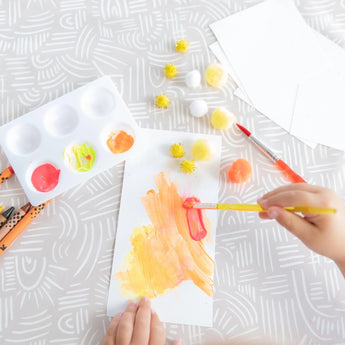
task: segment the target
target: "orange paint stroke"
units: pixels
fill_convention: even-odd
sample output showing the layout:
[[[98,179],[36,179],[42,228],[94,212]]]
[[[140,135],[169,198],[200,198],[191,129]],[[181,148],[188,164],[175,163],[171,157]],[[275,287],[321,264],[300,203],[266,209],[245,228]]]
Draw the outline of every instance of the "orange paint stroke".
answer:
[[[127,151],[132,147],[134,143],[134,139],[133,137],[122,130],[117,130],[119,131],[115,131],[110,134],[107,141],[107,145],[111,152],[115,154],[123,153]]]
[[[183,205],[184,198],[179,195],[176,183],[168,182],[163,172],[154,177],[158,192],[150,190],[141,200],[152,224],[135,228],[130,238],[132,249],[125,257],[125,261],[115,275],[120,281],[123,294],[130,298],[138,298],[145,296],[151,298],[167,294],[183,282],[190,280],[210,297],[213,293],[213,280],[214,260],[208,255],[203,241],[195,241],[190,236],[185,209]]]

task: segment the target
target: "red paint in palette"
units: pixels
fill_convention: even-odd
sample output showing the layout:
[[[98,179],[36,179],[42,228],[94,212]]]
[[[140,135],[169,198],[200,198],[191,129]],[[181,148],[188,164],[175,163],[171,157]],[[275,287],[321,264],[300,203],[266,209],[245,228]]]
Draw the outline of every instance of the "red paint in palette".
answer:
[[[40,192],[48,192],[54,189],[57,185],[59,181],[60,170],[55,168],[54,166],[48,163],[39,166],[35,169],[31,177],[31,181],[35,189]]]
[[[198,241],[199,241],[206,237],[207,233],[206,227],[205,226],[203,220],[202,210],[200,209],[194,209],[193,206],[195,203],[199,203],[200,201],[198,198],[194,197],[190,197],[185,199],[183,206],[186,210],[187,221],[190,235],[193,240]]]

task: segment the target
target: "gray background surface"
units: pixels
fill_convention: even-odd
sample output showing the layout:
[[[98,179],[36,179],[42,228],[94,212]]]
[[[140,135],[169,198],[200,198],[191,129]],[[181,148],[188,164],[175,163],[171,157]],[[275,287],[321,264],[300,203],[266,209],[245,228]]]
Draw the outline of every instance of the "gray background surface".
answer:
[[[218,1],[156,0],[152,1],[68,0],[7,0],[0,3],[0,124],[5,123],[102,75],[110,74],[140,127],[181,130],[202,133],[217,133],[209,126],[209,116],[197,120],[188,114],[188,102],[196,98],[206,99],[211,111],[218,106],[224,106],[235,113],[239,122],[254,131],[294,169],[311,183],[331,187],[344,197],[345,153],[322,146],[312,150],[232,95],[236,85],[229,81],[223,89],[208,88],[204,80],[202,89],[192,90],[184,86],[184,74],[193,68],[203,72],[208,64],[216,61],[207,46],[215,41],[208,24],[261,1]],[[123,163],[55,199],[0,259],[0,344],[101,344],[110,319],[105,316],[107,297],[123,174]],[[271,221],[261,222],[256,214],[223,212],[219,214],[219,225],[216,243],[214,314],[214,329],[166,324],[169,339],[182,339],[185,344],[198,344],[211,340],[243,338],[256,341],[264,337],[280,344],[345,344],[345,281],[332,262],[309,251],[295,238]],[[265,192],[287,183],[283,176],[234,128],[222,133],[223,141],[219,199],[223,202],[253,202]],[[295,3],[309,24],[345,48],[345,0],[300,0]],[[236,158],[247,158],[253,164],[254,174],[245,186],[226,183],[226,169]],[[0,187],[0,200],[2,205],[19,207],[27,201],[16,178],[12,178]],[[154,96],[164,91],[173,101],[167,111],[154,108]],[[187,54],[180,54],[174,50],[174,40],[187,37],[191,45]],[[162,70],[166,63],[175,63],[180,74],[173,80],[165,79]],[[8,161],[0,150],[0,169],[7,167]]]

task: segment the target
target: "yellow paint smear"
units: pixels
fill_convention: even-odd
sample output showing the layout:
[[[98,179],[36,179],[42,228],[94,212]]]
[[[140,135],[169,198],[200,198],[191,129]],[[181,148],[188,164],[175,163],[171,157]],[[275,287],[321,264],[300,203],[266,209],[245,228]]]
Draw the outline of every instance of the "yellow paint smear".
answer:
[[[184,198],[179,195],[176,183],[168,182],[163,172],[154,177],[158,191],[150,190],[141,200],[144,207],[151,221],[149,225],[135,228],[130,238],[132,249],[126,256],[124,262],[115,276],[120,280],[123,294],[130,298],[138,298],[145,296],[152,298],[169,293],[184,281],[190,280],[210,297],[213,293],[213,279],[214,261],[207,253],[203,241],[194,241],[190,236],[186,216],[186,211],[182,206]]]

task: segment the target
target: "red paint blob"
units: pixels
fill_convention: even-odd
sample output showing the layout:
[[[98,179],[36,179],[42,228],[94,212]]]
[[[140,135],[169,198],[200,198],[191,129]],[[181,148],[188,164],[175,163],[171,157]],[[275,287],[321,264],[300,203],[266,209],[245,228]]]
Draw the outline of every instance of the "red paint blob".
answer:
[[[193,240],[198,241],[202,240],[207,234],[207,231],[204,225],[203,219],[202,216],[202,210],[200,209],[193,208],[193,204],[201,202],[198,198],[194,197],[190,197],[185,199],[183,206],[186,210],[187,221],[190,235]]]
[[[58,183],[59,180],[60,170],[55,168],[54,166],[48,163],[37,167],[34,171],[31,177],[31,181],[35,189],[40,192],[48,192],[54,189]]]

